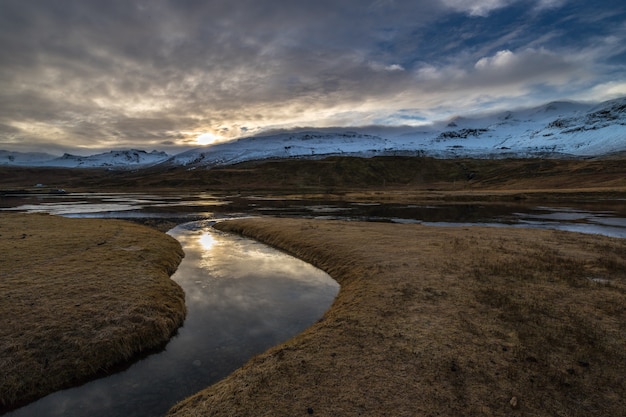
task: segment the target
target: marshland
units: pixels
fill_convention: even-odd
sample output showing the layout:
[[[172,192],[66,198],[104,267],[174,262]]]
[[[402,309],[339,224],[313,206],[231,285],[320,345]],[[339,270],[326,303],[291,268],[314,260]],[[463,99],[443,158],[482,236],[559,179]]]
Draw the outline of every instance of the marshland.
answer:
[[[626,416],[626,18],[624,0],[492,0],[192,1],[4,0],[0,2],[0,411],[1,417],[414,416]]]
[[[575,415],[619,415],[624,407],[626,244],[622,234],[626,195],[626,169],[622,158],[598,160],[446,160],[403,158],[332,158],[315,161],[275,161],[248,163],[233,167],[192,172],[176,169],[155,175],[137,172],[1,168],[2,207],[1,219],[3,318],[3,370],[2,400],[6,408],[102,374],[166,342],[183,321],[185,309],[179,287],[169,279],[182,255],[179,244],[161,231],[191,220],[222,220],[215,227],[226,232],[250,237],[298,257],[327,272],[341,287],[332,305],[314,324],[287,340],[242,362],[241,367],[170,409],[169,415]],[[122,193],[142,202],[120,211],[71,212],[97,193],[98,203],[118,203]],[[53,211],[62,200],[66,217],[118,217],[126,219],[82,219],[14,213],[40,207]],[[112,351],[113,360],[92,353]],[[444,215],[465,212],[463,220]],[[618,234],[596,234],[603,227]],[[20,383],[38,393],[17,389]],[[482,209],[496,214],[475,214]],[[63,189],[62,197],[51,191]],[[42,182],[46,189],[32,187]],[[82,351],[83,359],[72,357]]]

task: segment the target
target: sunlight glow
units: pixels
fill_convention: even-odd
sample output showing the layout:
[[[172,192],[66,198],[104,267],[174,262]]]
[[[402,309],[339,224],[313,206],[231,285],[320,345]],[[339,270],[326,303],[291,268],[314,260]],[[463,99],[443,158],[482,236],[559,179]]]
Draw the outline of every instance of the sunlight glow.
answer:
[[[209,145],[217,142],[224,138],[221,137],[212,133],[208,133],[203,133],[198,136],[195,140],[200,145]]]

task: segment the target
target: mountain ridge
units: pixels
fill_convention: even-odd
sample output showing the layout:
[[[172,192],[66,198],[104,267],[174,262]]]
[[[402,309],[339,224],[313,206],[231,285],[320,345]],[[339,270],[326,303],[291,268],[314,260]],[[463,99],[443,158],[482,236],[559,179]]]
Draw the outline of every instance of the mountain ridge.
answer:
[[[462,157],[485,158],[529,157],[578,158],[615,154],[626,150],[626,96],[597,104],[589,104],[567,101],[555,101],[531,108],[509,111],[502,111],[476,116],[457,116],[425,126],[386,127],[382,126],[338,128],[306,129],[246,137],[196,148],[172,155],[157,151],[148,152],[135,149],[108,152],[87,156],[66,155],[51,158],[41,153],[20,154],[16,152],[0,151],[0,165],[70,167],[105,167],[113,169],[138,168],[160,165],[167,166],[184,166],[189,168],[223,166],[247,161],[288,158],[321,158],[331,156],[359,156],[363,157],[397,155],[431,156],[444,159]]]
[[[87,156],[83,156],[66,153],[59,157],[50,154],[34,152],[25,153],[6,151],[0,150],[0,165],[34,166],[51,167],[78,168],[115,168],[138,167],[150,166],[165,161],[171,156],[166,153],[154,150],[150,152],[136,149],[130,149],[128,150],[122,150],[110,151]]]

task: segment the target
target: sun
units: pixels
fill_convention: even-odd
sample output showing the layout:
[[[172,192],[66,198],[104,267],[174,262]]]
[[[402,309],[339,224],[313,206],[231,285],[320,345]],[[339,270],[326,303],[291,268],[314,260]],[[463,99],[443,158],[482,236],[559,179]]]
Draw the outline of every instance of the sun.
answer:
[[[222,138],[221,137],[212,133],[203,133],[198,136],[197,136],[195,140],[197,144],[202,145],[209,145],[214,143],[220,140]]]

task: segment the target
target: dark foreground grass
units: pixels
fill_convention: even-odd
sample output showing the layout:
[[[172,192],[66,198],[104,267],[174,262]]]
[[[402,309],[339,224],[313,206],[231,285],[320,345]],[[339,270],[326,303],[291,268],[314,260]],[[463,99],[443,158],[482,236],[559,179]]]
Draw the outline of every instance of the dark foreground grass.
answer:
[[[318,323],[291,340],[256,357],[225,379],[170,409],[170,416],[443,416],[619,416],[626,410],[626,241],[606,237],[554,231],[472,227],[462,228],[441,228],[413,225],[284,219],[249,219],[218,223],[219,229],[247,235],[288,251],[328,271],[342,286],[333,306]]]
[[[45,215],[1,214],[0,219],[0,399],[0,412],[35,399],[56,390],[83,382],[140,353],[163,345],[183,322],[185,316],[184,293],[168,276],[174,272],[183,256],[179,243],[171,237],[150,228],[120,221],[85,219],[70,219]]]

